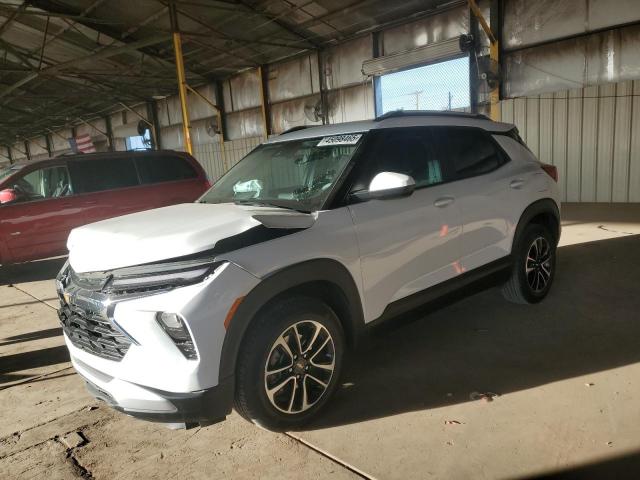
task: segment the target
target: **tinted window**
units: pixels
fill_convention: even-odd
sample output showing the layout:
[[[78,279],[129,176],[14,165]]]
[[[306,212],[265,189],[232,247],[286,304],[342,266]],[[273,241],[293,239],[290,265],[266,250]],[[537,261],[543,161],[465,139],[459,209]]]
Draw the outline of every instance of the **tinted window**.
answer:
[[[433,130],[436,142],[440,145],[443,158],[452,166],[458,179],[484,174],[494,170],[505,163],[503,156],[486,133],[477,129],[455,128],[441,128]]]
[[[387,171],[406,174],[414,178],[417,188],[437,184],[443,182],[443,171],[440,161],[433,154],[430,144],[430,137],[427,129],[390,129],[381,132],[374,145],[371,153],[365,160],[365,170],[359,177],[351,191],[357,191],[367,189],[370,182],[376,174]]]
[[[163,182],[196,178],[197,174],[194,168],[184,159],[179,157],[163,156],[136,157],[136,161],[141,181],[144,184]]]
[[[14,202],[20,202],[62,197],[72,194],[67,168],[63,166],[54,166],[40,169],[30,172],[15,180],[10,187],[14,190],[15,198]]]
[[[93,160],[72,160],[68,163],[74,187],[75,193],[86,193],[134,186],[139,184],[134,164],[131,158],[121,158],[109,158]]]

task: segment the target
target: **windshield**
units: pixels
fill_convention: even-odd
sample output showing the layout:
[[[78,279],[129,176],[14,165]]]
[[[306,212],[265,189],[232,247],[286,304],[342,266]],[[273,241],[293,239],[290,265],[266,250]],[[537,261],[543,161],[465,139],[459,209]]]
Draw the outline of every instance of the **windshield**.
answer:
[[[212,187],[199,201],[206,203],[231,203],[265,205],[270,205],[310,212],[321,208],[344,169],[353,156],[364,134],[356,134],[340,135],[262,145],[250,153],[220,179]]]
[[[13,174],[22,168],[22,166],[14,165],[4,167],[0,167],[0,181],[1,181]]]

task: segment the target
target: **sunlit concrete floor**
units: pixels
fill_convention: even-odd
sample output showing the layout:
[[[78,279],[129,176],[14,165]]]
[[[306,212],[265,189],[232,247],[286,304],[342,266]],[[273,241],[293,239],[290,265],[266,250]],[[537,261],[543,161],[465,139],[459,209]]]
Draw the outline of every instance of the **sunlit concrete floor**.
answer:
[[[303,431],[277,434],[258,429],[234,414],[225,422],[198,430],[172,431],[113,412],[91,398],[70,366],[56,316],[53,278],[63,259],[40,262],[0,269],[0,478],[185,478],[524,478],[560,472],[578,478],[638,477],[640,473],[640,205],[564,205],[564,226],[555,285],[546,301],[534,306],[518,306],[504,302],[497,287],[472,292],[458,301],[410,315],[375,338],[351,358],[340,389],[322,417]]]

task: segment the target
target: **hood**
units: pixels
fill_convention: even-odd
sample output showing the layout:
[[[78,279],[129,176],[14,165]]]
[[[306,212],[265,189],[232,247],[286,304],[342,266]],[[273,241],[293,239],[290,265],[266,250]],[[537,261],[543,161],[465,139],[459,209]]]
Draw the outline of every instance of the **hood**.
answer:
[[[102,271],[160,261],[215,249],[217,244],[223,244],[226,252],[270,239],[311,226],[315,221],[315,215],[275,208],[219,204],[190,203],[177,205],[121,216],[73,229],[68,238],[69,262],[76,272]],[[230,237],[243,240],[229,242]]]

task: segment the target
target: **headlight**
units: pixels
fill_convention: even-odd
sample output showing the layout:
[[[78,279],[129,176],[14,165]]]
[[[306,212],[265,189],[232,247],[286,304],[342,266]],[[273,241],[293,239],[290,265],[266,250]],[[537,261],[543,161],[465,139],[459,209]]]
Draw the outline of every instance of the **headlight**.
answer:
[[[111,272],[111,278],[102,289],[106,293],[121,294],[171,288],[199,283],[212,273],[222,262],[185,261],[187,262],[177,262],[146,265],[115,270]]]

